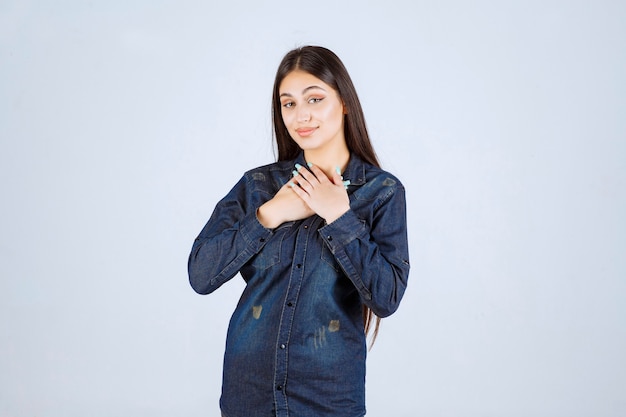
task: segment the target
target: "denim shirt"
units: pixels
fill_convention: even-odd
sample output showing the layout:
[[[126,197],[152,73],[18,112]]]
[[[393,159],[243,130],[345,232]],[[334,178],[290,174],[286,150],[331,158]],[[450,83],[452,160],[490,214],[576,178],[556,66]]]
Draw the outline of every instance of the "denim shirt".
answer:
[[[351,155],[344,177],[349,180],[350,210],[329,225],[317,215],[298,221],[286,222],[274,229],[263,228],[256,216],[256,209],[274,196],[282,185],[290,180],[295,163],[307,166],[302,153],[296,160],[278,162],[249,171],[217,205],[210,219],[194,242],[188,263],[189,279],[194,290],[201,294],[211,293],[239,272],[247,284],[229,323],[224,360],[221,409],[225,417],[295,416],[300,417],[359,417],[365,415],[365,371],[366,349],[362,310],[363,303],[381,318],[395,312],[405,291],[409,270],[406,223],[406,208],[404,187],[396,177]]]

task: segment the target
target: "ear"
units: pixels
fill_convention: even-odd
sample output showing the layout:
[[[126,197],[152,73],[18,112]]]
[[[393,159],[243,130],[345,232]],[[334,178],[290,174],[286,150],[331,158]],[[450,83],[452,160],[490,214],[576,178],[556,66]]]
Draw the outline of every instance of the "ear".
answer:
[[[348,114],[348,109],[345,103],[345,102],[342,101],[343,114],[346,115]]]

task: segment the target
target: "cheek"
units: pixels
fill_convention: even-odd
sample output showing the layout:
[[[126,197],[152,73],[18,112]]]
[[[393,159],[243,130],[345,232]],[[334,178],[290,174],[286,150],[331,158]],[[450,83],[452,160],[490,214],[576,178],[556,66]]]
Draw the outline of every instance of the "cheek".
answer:
[[[325,120],[329,123],[334,124],[341,124],[343,121],[343,111],[341,107],[339,106],[333,106],[330,108],[326,109],[323,116]]]
[[[295,130],[293,112],[284,112],[286,113],[281,113],[281,118],[282,116],[283,123],[291,139],[296,140],[295,137]]]
[[[290,129],[290,125],[292,121],[292,114],[289,112],[281,112],[281,115],[283,122],[287,128],[288,129]]]

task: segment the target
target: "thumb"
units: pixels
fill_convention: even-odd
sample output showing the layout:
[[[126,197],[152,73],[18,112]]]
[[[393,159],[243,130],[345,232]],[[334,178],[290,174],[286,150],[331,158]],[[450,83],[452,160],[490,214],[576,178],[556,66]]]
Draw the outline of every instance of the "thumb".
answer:
[[[343,182],[343,178],[341,175],[341,171],[339,166],[335,167],[335,171],[333,173],[332,182],[336,185],[341,185]]]
[[[340,172],[341,172],[339,167],[335,167],[335,171],[333,174],[333,183],[336,185],[343,185],[343,186],[346,190],[348,189],[348,185],[350,185],[350,181],[348,180],[343,181],[343,176],[341,176]]]

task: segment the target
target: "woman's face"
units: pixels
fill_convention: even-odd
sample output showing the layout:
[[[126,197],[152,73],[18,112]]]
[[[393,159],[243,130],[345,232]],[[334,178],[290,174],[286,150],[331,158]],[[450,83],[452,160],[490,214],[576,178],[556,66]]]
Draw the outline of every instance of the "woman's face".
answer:
[[[279,94],[283,121],[292,139],[305,151],[333,151],[334,149],[345,148],[344,125],[344,106],[336,90],[331,87],[318,78],[304,71],[296,70],[288,74],[283,80],[279,87]]]

